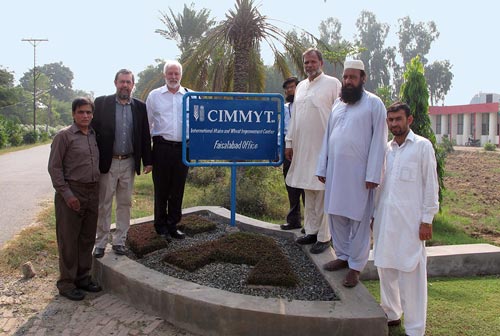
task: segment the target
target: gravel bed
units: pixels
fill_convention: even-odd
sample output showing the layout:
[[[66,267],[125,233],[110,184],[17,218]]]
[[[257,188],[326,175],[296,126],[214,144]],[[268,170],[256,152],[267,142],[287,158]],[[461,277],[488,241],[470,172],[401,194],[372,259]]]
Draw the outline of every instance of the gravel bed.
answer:
[[[235,228],[229,227],[229,220],[212,213],[197,213],[197,215],[207,217],[218,224],[215,231],[203,233],[181,240],[172,239],[167,248],[150,253],[139,259],[130,254],[129,257],[150,268],[170,276],[210,287],[247,295],[260,296],[268,298],[283,298],[289,300],[322,301],[330,301],[338,299],[333,290],[313,264],[308,257],[294,241],[276,237],[272,237],[288,258],[292,268],[295,272],[299,279],[299,284],[291,288],[268,286],[247,286],[246,279],[252,267],[248,265],[240,265],[225,263],[213,263],[205,266],[193,272],[186,271],[172,266],[161,260],[166,251],[171,252],[198,244],[207,241],[216,240]]]

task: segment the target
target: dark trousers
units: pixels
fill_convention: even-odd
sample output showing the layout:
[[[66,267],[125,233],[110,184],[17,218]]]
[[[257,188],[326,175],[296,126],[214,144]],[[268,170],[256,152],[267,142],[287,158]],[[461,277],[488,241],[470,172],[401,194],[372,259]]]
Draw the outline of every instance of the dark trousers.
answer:
[[[57,287],[60,292],[70,290],[76,286],[85,286],[90,280],[90,273],[92,265],[92,250],[95,242],[98,213],[98,201],[99,189],[97,183],[91,184],[83,184],[70,182],[70,187],[75,196],[79,199],[81,211],[77,212],[68,207],[63,197],[58,193],[55,194],[56,233],[58,246],[60,278],[57,282]]]
[[[305,195],[303,189],[291,187],[286,184],[286,177],[291,164],[290,160],[284,159],[283,162],[283,175],[285,179],[285,183],[288,195],[289,203],[289,211],[286,218],[286,222],[294,226],[301,226],[300,200],[302,196],[302,202],[304,205],[305,199]]]
[[[160,137],[153,137],[153,170],[154,196],[154,223],[155,229],[158,234],[164,234],[176,231],[176,226],[182,217],[182,206],[185,184],[188,172],[188,168],[182,161],[182,143],[167,141]]]

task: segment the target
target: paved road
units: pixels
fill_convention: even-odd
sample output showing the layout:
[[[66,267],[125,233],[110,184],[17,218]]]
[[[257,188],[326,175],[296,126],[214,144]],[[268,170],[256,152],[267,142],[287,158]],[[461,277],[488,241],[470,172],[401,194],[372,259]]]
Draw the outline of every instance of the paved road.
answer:
[[[26,227],[33,223],[38,213],[47,202],[52,200],[54,192],[47,169],[48,158],[50,151],[50,144],[47,144],[20,151],[8,153],[0,156],[0,248],[16,234]]]

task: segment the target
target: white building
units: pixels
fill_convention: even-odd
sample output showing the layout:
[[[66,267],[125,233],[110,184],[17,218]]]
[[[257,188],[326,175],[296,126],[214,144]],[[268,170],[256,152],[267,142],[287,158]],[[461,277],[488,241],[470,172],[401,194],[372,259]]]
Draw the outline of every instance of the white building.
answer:
[[[443,135],[447,135],[450,139],[455,141],[457,145],[465,145],[470,140],[479,140],[481,146],[487,143],[493,143],[500,147],[500,120],[499,95],[495,94],[478,94],[472,100],[472,102],[485,101],[481,103],[474,103],[467,105],[443,106],[429,106],[429,113],[433,129],[438,143],[442,141]]]

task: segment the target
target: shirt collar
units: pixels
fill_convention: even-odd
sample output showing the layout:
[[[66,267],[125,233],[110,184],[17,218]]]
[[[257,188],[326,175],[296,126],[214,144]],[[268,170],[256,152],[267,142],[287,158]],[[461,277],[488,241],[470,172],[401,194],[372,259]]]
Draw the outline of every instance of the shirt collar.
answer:
[[[391,142],[391,146],[395,146],[400,147],[407,143],[406,142],[410,141],[411,142],[415,142],[415,138],[416,138],[415,134],[410,128],[409,132],[406,137],[405,140],[401,146],[400,146],[396,143],[394,139]]]
[[[307,78],[308,83],[312,83],[316,82],[321,78],[324,76],[324,72],[322,71],[320,74],[311,81]]]
[[[178,91],[174,94],[179,94],[179,93],[183,95],[187,92],[185,88],[182,86],[180,86]],[[162,86],[160,91],[161,93],[165,93],[169,92],[172,93],[167,89],[169,88],[165,85],[163,86]]]
[[[118,97],[115,93],[115,99],[116,103],[120,104],[121,105],[125,105],[132,104],[132,97],[129,97],[129,99],[127,103],[126,104],[122,104],[118,99]]]
[[[73,134],[75,134],[79,132],[83,134],[83,133],[78,127],[74,121],[73,123],[69,129]],[[90,125],[88,129],[89,133],[94,133],[94,131],[92,127]]]

